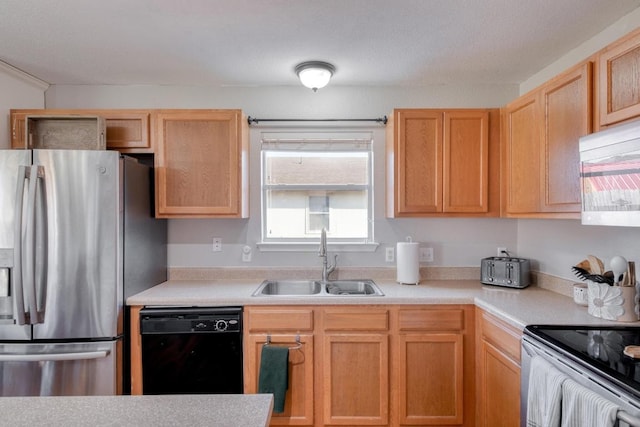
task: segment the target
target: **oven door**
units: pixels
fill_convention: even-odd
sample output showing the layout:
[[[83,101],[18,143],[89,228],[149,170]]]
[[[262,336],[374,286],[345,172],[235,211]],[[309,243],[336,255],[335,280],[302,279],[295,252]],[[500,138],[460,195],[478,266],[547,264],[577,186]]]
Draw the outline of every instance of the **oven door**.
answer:
[[[596,393],[600,396],[618,405],[623,410],[618,413],[620,427],[632,426],[640,427],[640,399],[631,395],[609,381],[604,377],[593,372],[553,347],[547,345],[533,336],[524,335],[522,339],[521,364],[521,427],[527,427],[527,410],[529,395],[529,380],[531,373],[531,360],[538,355],[564,374],[584,387]]]

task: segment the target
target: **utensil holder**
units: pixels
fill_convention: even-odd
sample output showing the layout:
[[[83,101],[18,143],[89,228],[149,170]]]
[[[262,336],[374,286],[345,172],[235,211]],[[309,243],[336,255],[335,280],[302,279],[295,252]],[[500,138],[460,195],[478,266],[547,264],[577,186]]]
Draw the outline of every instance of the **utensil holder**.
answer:
[[[598,283],[591,281],[587,281],[588,291],[588,313],[593,316],[599,318],[616,321],[627,322],[638,321],[639,317],[638,312],[640,311],[637,306],[638,298],[638,284],[635,286],[613,286],[603,283]]]

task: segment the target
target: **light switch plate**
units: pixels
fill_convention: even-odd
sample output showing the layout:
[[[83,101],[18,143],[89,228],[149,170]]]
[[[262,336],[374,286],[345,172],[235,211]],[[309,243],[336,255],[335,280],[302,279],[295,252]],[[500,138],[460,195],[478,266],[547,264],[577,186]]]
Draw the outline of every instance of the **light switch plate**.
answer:
[[[385,250],[385,261],[388,262],[394,262],[395,260],[395,251],[394,247],[387,247]]]

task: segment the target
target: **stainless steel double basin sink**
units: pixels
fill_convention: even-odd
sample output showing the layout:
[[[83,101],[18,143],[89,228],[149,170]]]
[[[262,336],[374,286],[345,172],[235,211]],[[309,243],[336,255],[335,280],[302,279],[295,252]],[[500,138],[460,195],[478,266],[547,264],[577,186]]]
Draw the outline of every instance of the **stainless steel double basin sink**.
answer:
[[[299,297],[304,296],[384,296],[384,294],[372,279],[363,279],[361,280],[334,280],[325,282],[318,280],[265,280],[251,296],[295,296]]]

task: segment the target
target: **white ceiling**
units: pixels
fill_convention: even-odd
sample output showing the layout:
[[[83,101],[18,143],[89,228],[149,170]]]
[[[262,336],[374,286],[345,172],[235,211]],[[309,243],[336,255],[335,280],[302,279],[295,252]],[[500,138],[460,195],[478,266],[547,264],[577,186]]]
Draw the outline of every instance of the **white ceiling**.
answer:
[[[640,0],[57,0],[0,0],[0,60],[52,84],[129,84],[255,86],[297,85],[294,65],[307,60],[322,60],[334,64],[337,70],[331,85],[409,85],[460,83],[520,83],[573,48],[595,35],[640,5]]]

